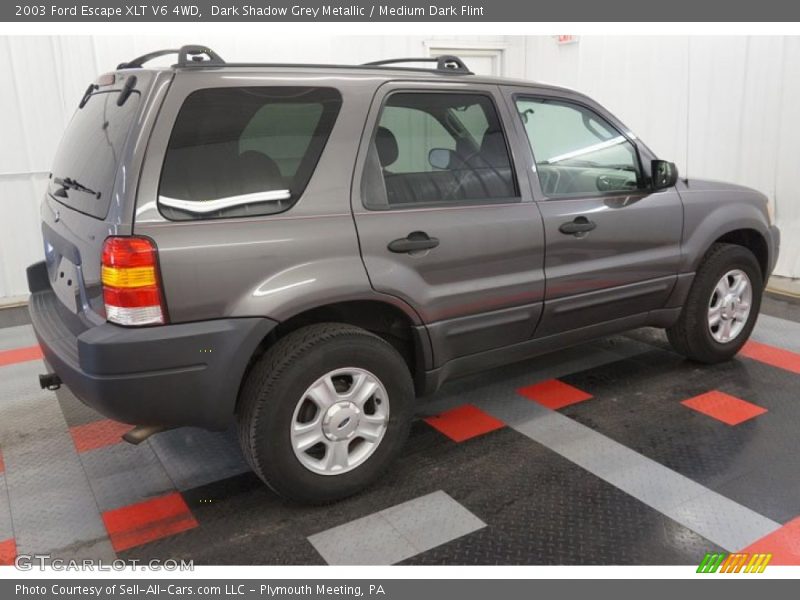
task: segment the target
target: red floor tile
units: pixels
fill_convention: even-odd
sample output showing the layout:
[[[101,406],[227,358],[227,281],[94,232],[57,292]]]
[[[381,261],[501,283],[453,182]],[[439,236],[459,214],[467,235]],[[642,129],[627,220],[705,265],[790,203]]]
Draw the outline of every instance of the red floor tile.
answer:
[[[739,352],[739,355],[750,358],[800,375],[800,354],[776,347],[749,340]]]
[[[557,379],[551,379],[529,386],[518,389],[517,393],[548,408],[555,410],[592,398],[592,395],[561,381]]]
[[[734,426],[768,412],[767,409],[719,391],[715,390],[683,401],[682,404],[686,406],[729,425]]]
[[[180,494],[175,492],[164,496],[106,512],[102,516],[114,550],[118,552],[191,529],[199,525]]]
[[[482,411],[476,407],[468,404],[448,411],[436,416],[426,418],[425,421],[430,425],[454,441],[461,442],[504,427],[505,423]]]
[[[769,565],[789,565],[796,566],[800,565],[800,517],[797,517],[772,533],[758,540],[746,548],[741,552],[758,553],[768,553],[773,555]]]
[[[8,566],[13,565],[16,557],[16,545],[14,539],[9,539],[0,541],[0,566]]]
[[[69,428],[76,448],[79,453],[81,453],[122,442],[121,435],[130,430],[133,426],[107,419],[103,419],[94,422]]]
[[[18,363],[41,359],[42,357],[42,353],[40,348],[39,345],[28,347],[4,351],[0,351],[0,367]]]

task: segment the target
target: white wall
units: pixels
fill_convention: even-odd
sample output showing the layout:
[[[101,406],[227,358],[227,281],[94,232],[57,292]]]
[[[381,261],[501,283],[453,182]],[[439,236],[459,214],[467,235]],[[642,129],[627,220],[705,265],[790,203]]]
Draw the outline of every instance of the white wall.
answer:
[[[262,38],[210,36],[201,40],[188,40],[180,36],[0,37],[0,102],[0,302],[26,295],[24,267],[42,256],[37,210],[55,147],[87,83],[120,62],[156,48],[175,47],[188,42],[207,43],[228,60],[356,63],[388,57],[426,55],[429,47],[464,47],[466,55],[497,48],[503,53],[502,70],[506,75],[563,84],[590,94],[612,110],[662,157],[676,161],[683,173],[735,181],[756,187],[775,199],[777,217],[783,230],[783,245],[778,273],[800,278],[800,199],[793,180],[800,146],[800,38],[762,37],[582,37],[577,44],[558,46],[553,37],[440,37],[404,36],[362,37],[315,36],[301,40],[273,34]]]

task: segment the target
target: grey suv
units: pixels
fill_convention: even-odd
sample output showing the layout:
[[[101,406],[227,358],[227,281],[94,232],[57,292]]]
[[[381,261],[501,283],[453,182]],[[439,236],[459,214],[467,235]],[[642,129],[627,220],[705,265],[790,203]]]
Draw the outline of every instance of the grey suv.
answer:
[[[664,327],[676,351],[706,364],[731,358],[754,328],[765,282],[775,263],[779,240],[762,193],[731,184],[679,179],[674,164],[659,159],[615,117],[583,94],[553,86],[473,75],[458,57],[395,60],[356,66],[229,64],[207,47],[187,46],[179,50],[156,52],[120,65],[87,88],[56,154],[41,214],[46,260],[28,267],[31,318],[52,373],[40,376],[42,387],[66,385],[84,402],[110,418],[137,426],[125,437],[135,443],[165,428],[184,426],[223,429],[236,419],[243,451],[254,471],[276,492],[302,502],[324,502],[344,497],[367,486],[402,450],[418,397],[433,393],[445,380],[640,326]],[[179,56],[172,68],[144,68],[146,61],[172,51]]]

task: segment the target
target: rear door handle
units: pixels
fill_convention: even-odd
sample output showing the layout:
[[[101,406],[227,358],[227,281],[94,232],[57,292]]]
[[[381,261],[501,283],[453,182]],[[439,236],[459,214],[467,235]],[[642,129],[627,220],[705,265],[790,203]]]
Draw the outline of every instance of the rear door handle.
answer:
[[[559,227],[559,232],[566,234],[576,235],[594,230],[597,226],[595,222],[589,220],[583,216],[578,216],[572,221],[564,223]]]
[[[405,238],[396,239],[389,243],[387,247],[391,252],[400,253],[408,253],[412,252],[432,249],[437,247],[440,242],[438,238],[433,237],[429,237],[427,233],[420,231],[416,231],[411,233]]]

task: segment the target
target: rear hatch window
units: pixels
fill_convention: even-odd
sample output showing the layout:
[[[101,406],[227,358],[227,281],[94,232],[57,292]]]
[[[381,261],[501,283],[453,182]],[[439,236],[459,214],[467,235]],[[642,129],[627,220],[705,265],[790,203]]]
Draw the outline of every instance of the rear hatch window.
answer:
[[[113,191],[115,176],[122,152],[139,106],[141,92],[134,75],[111,74],[108,86],[100,85],[94,90],[88,90],[70,122],[58,148],[53,164],[49,186],[49,194],[61,204],[97,219],[104,219],[108,212]],[[131,91],[125,92],[126,82]]]
[[[330,88],[300,87],[240,87],[203,89],[189,95],[181,108],[172,131],[162,170],[159,192],[159,206],[163,215],[172,220],[189,220],[273,214],[288,209],[300,198],[314,171],[338,115],[341,104],[340,92]]]

